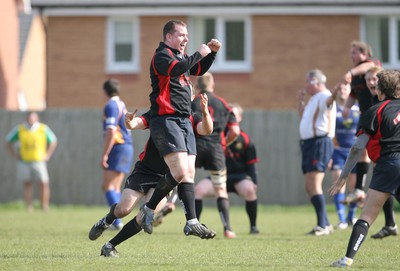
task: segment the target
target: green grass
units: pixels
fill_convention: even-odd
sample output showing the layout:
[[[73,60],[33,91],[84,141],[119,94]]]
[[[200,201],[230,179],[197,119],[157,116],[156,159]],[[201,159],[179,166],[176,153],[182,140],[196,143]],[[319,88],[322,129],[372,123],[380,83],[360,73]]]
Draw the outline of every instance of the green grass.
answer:
[[[117,232],[107,231],[97,241],[90,241],[87,236],[92,225],[107,212],[107,207],[63,206],[52,206],[50,212],[46,214],[38,210],[31,214],[26,213],[21,202],[0,205],[1,222],[0,229],[0,270],[49,270],[54,271],[63,270],[196,270],[333,270],[328,266],[331,262],[344,255],[351,230],[337,231],[331,236],[315,237],[305,235],[315,224],[315,215],[311,206],[288,207],[278,206],[259,206],[258,226],[262,233],[257,236],[249,235],[248,219],[243,207],[239,206],[231,208],[231,223],[238,237],[229,241],[223,238],[221,222],[215,208],[205,207],[201,221],[217,231],[217,237],[212,240],[202,240],[192,236],[188,237],[183,235],[184,217],[181,207],[172,213],[161,226],[156,228],[151,236],[142,232],[118,246],[119,258],[105,258],[99,256],[101,246]],[[374,240],[368,237],[357,256],[352,268],[366,270],[398,270],[400,263],[400,243],[397,237],[390,237],[383,240]],[[383,213],[370,230],[370,234],[378,231],[383,224]],[[329,216],[334,225],[337,221],[333,207],[329,205]],[[123,221],[125,222],[132,218],[133,214]]]

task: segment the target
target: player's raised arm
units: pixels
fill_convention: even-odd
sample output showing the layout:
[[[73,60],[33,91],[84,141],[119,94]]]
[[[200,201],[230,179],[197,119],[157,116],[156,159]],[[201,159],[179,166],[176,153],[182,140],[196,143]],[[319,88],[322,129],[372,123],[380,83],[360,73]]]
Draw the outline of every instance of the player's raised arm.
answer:
[[[203,135],[208,135],[212,133],[213,129],[213,121],[210,115],[208,108],[208,98],[206,94],[200,94],[200,100],[201,98],[200,104],[202,111],[202,121],[198,124],[197,129],[198,134]]]

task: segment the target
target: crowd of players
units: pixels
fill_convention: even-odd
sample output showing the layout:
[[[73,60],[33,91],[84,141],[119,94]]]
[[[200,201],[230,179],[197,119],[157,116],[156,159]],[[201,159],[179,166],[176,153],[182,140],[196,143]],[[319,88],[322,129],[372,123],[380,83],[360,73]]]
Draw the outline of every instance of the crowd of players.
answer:
[[[204,239],[213,239],[217,234],[199,221],[203,197],[216,197],[225,238],[235,238],[236,234],[230,225],[228,192],[233,192],[244,198],[250,223],[250,234],[260,233],[256,225],[257,211],[257,173],[255,165],[258,161],[254,145],[248,135],[238,127],[242,116],[242,108],[237,104],[230,104],[214,93],[215,84],[211,73],[207,72],[211,66],[222,43],[213,38],[206,44],[200,45],[196,52],[189,56],[185,53],[188,37],[186,24],[178,19],[166,22],[163,31],[163,39],[151,60],[150,73],[152,87],[150,111],[138,118],[135,112],[124,112],[125,127],[129,129],[150,129],[150,137],[131,175],[127,178],[120,202],[111,203],[110,211],[90,229],[89,238],[94,241],[117,220],[129,214],[142,198],[146,199],[136,216],[120,229],[114,238],[105,243],[101,249],[101,255],[108,257],[117,257],[116,246],[141,231],[151,234],[154,226],[160,225],[166,215],[175,209],[174,203],[179,196],[187,220],[183,230],[185,235],[192,235]],[[376,154],[376,149],[367,154],[368,141],[376,136],[377,128],[381,139],[387,131],[381,131],[386,124],[374,128],[376,121],[369,111],[376,110],[381,101],[391,101],[397,99],[397,82],[391,71],[385,72],[380,83],[377,78],[382,71],[380,63],[372,58],[371,48],[364,42],[356,41],[351,44],[351,56],[354,66],[344,74],[343,80],[330,91],[326,88],[326,77],[321,70],[311,70],[306,77],[306,88],[298,94],[299,105],[302,164],[306,189],[317,215],[317,224],[309,234],[317,236],[330,235],[334,229],[328,219],[322,184],[327,168],[331,168],[335,181],[330,190],[336,204],[339,220],[337,230],[353,226],[349,247],[359,237],[366,232],[374,220],[367,215],[372,213],[370,203],[379,197],[366,198],[364,188],[371,155]],[[382,194],[389,195],[383,205],[386,225],[372,238],[382,238],[397,234],[397,227],[394,221],[393,200],[389,193],[396,194],[395,185],[382,189],[374,180],[379,177],[374,173],[372,184]],[[341,267],[352,265],[355,252],[349,249],[345,256],[332,265]],[[209,171],[210,176],[194,185],[195,168],[203,168]],[[345,197],[344,184],[350,175],[350,193]],[[359,220],[355,218],[356,208],[366,206]],[[190,76],[197,76],[197,94],[190,81]],[[176,194],[166,203],[167,198],[172,190]],[[344,204],[349,204],[349,211],[346,218]],[[390,131],[398,128],[386,126]],[[355,150],[361,150],[355,155],[351,152]],[[379,161],[380,153],[373,161]],[[358,138],[367,138],[362,143]],[[373,123],[366,127],[371,118]],[[396,105],[388,102],[390,108]],[[306,93],[310,96],[306,102]]]

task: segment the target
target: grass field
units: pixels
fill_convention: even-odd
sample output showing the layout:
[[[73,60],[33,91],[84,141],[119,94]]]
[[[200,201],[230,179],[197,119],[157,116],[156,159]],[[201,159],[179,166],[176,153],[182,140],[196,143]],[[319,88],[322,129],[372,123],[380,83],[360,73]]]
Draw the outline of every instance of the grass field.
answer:
[[[258,226],[262,233],[256,236],[250,235],[247,215],[241,206],[231,208],[231,223],[238,237],[230,240],[224,239],[220,220],[215,208],[205,207],[201,221],[217,231],[217,237],[212,240],[202,240],[192,236],[187,237],[183,235],[184,217],[182,209],[178,208],[161,226],[157,227],[151,236],[142,232],[118,246],[119,258],[105,258],[99,256],[101,246],[117,232],[107,231],[97,241],[89,241],[87,234],[92,225],[107,212],[107,207],[61,206],[52,206],[50,212],[46,214],[38,210],[31,214],[26,213],[22,203],[0,205],[1,220],[0,233],[0,270],[41,270],[80,270],[229,270],[333,270],[328,267],[331,262],[344,255],[351,230],[337,231],[331,236],[316,237],[304,235],[315,225],[315,215],[311,206],[288,207],[278,206],[259,206]],[[352,269],[373,270],[400,270],[400,246],[399,237],[389,237],[383,240],[373,240],[368,236],[356,258]],[[374,234],[383,224],[383,213],[369,231]],[[337,221],[333,206],[329,206],[329,217],[334,225]],[[125,222],[133,217],[129,215]]]

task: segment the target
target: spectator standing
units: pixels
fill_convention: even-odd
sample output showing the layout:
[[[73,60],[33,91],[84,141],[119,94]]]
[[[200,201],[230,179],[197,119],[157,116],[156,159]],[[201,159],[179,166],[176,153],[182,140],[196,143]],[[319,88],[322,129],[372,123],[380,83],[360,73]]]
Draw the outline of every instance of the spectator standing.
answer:
[[[48,211],[49,207],[50,195],[49,176],[47,167],[47,163],[52,156],[57,146],[57,140],[56,136],[50,128],[45,124],[40,122],[39,115],[35,112],[28,112],[26,122],[18,125],[12,129],[6,137],[8,149],[13,157],[18,161],[17,172],[17,177],[18,181],[23,182],[24,192],[24,199],[26,203],[28,212],[33,212],[33,182],[38,182],[40,189],[40,201],[42,210]]]
[[[332,231],[332,225],[330,224],[327,216],[325,199],[322,188],[322,184],[328,164],[333,152],[333,139],[335,132],[336,106],[334,101],[336,97],[336,93],[331,93],[326,87],[326,77],[321,70],[316,69],[308,72],[306,76],[305,89],[299,92],[298,97],[298,110],[300,118],[300,123],[299,130],[301,139],[300,143],[302,155],[302,169],[305,179],[305,189],[315,210],[317,217],[317,225],[308,234],[318,236],[325,235],[329,235]],[[306,104],[305,102],[305,96],[306,92],[310,97]]]

